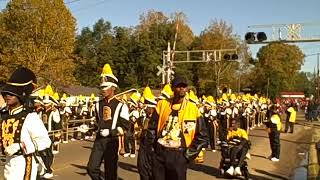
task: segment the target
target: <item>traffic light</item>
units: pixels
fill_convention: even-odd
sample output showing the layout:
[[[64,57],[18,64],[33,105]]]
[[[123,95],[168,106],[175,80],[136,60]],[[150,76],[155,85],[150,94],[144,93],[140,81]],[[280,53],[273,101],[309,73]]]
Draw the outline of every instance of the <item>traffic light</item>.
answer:
[[[262,32],[258,32],[257,35],[257,40],[260,42],[267,40],[267,38],[266,33]]]
[[[247,32],[245,35],[245,39],[247,42],[251,42],[255,41],[255,33],[253,32]]]
[[[224,60],[230,60],[230,58],[231,58],[229,54],[225,54],[224,56]]]
[[[228,61],[232,60],[235,61],[233,60],[238,60],[238,55],[234,53],[235,54],[225,54],[223,57],[224,60]]]
[[[251,44],[252,43],[258,42],[262,42],[267,40],[267,36],[265,32],[247,32],[245,35],[245,39],[247,43]]]

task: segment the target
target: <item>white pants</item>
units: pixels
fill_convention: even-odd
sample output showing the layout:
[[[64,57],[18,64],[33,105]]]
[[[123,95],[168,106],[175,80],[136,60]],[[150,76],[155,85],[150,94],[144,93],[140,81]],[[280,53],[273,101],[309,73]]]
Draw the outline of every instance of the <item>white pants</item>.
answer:
[[[7,157],[6,162],[4,169],[4,176],[5,180],[23,180],[24,178],[26,166],[26,160],[24,156],[23,155],[19,155],[17,156]],[[31,170],[30,168],[31,173],[30,180],[36,180],[37,174],[37,165],[35,160],[33,156],[31,156],[32,160],[31,161]]]

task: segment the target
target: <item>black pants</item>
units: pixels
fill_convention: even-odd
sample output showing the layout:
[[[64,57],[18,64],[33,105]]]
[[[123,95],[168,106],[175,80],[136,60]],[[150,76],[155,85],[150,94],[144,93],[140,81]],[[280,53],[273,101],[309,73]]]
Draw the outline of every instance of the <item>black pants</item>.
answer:
[[[243,165],[244,161],[244,160],[249,149],[248,145],[243,145],[242,147],[238,146],[235,146],[230,149],[230,157],[231,165],[235,167],[241,167]],[[236,158],[239,158],[239,161],[236,161]]]
[[[292,122],[286,121],[285,130],[286,134],[290,128],[290,133],[293,133],[294,129],[294,123]]]
[[[241,116],[240,119],[240,125],[241,129],[244,129],[247,133],[249,129],[250,121],[249,116]]]
[[[214,150],[216,149],[217,135],[217,129],[213,124],[213,122],[209,121],[208,122],[207,126],[208,128],[209,140],[211,149]]]
[[[140,144],[138,152],[137,166],[140,177],[140,180],[153,180],[152,171],[152,164],[154,152],[152,150],[152,144],[145,144],[142,142],[140,142]]]
[[[227,119],[223,116],[221,116],[219,123],[219,139],[222,141],[227,141],[227,135],[228,131],[227,124]]]
[[[156,148],[156,153],[153,159],[153,172],[154,180],[186,180],[187,168],[187,159],[184,157],[183,152],[185,151],[179,150],[169,150],[161,148]]]
[[[104,172],[105,180],[117,180],[117,176],[118,156],[118,150],[119,144],[118,137],[106,138],[100,137],[98,136],[95,141],[90,155],[89,161],[87,165],[87,171],[92,180],[99,180],[104,179],[100,177],[101,171],[100,173],[100,168],[103,158],[104,160]]]
[[[280,132],[276,130],[272,129],[271,128],[271,132],[269,134],[270,145],[272,153],[271,156],[274,157],[278,158],[279,160],[280,154]]]
[[[134,135],[133,135],[129,134],[131,135],[125,135],[124,138],[124,143],[125,153],[128,153],[135,154],[135,140]],[[130,148],[131,146],[131,150]]]
[[[42,151],[39,151],[39,154],[42,159],[45,166],[47,170],[46,169],[46,173],[52,173],[52,171],[51,167],[53,163],[54,156],[52,152],[52,147],[51,147],[49,148],[48,148]]]

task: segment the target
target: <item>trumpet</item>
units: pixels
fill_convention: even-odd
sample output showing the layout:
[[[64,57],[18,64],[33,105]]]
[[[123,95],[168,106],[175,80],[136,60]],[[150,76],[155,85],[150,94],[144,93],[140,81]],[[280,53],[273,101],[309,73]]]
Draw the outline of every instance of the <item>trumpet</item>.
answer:
[[[134,88],[127,90],[123,92],[117,94],[112,97],[115,98],[120,98],[120,96],[124,96],[123,95],[135,92],[138,92],[138,90]]]

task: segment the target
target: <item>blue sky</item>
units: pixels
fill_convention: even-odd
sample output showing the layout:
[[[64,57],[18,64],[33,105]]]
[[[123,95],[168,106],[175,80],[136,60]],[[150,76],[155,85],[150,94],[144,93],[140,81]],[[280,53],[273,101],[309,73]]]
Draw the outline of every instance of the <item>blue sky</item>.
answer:
[[[283,23],[285,24],[307,22],[317,22],[319,25],[310,30],[311,34],[320,37],[320,0],[232,0],[64,0],[77,20],[78,29],[88,26],[92,26],[98,19],[103,18],[111,22],[113,26],[136,26],[139,22],[139,16],[143,13],[151,9],[164,12],[167,16],[176,11],[182,11],[187,15],[190,26],[195,34],[199,34],[209,24],[211,20],[218,19],[222,19],[233,25],[235,32],[243,38],[250,25],[273,24]],[[312,54],[320,52],[320,42],[315,43],[303,43],[299,44],[305,54]],[[317,60],[316,56],[310,56],[305,59],[305,64],[301,69],[312,73]],[[254,55],[260,46],[256,45],[249,45],[252,52]],[[4,8],[7,0],[0,0],[0,7]]]

